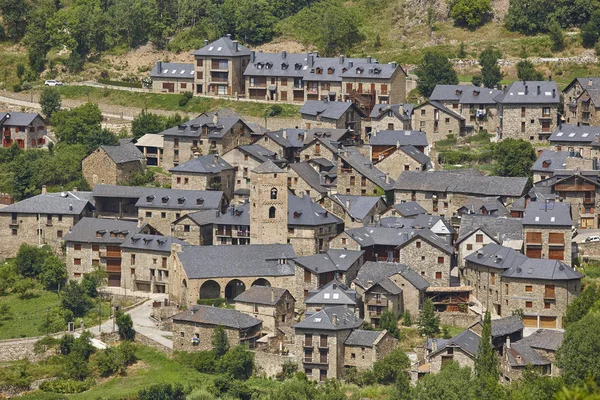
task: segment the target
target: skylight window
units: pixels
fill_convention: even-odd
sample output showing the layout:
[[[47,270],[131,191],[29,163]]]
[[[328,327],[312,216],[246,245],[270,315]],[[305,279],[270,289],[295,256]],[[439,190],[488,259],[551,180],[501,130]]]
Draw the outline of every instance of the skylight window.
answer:
[[[551,96],[552,94],[553,93],[548,91],[543,93],[547,96]]]
[[[539,222],[539,216],[536,216],[535,219],[536,222]]]
[[[339,299],[339,293],[333,293],[333,299],[335,300]]]
[[[551,217],[551,222],[555,222],[555,217]]]
[[[321,318],[314,318],[314,322],[316,323],[320,323],[321,322]]]
[[[210,47],[209,47],[208,51],[212,51],[214,47],[212,46]]]
[[[181,70],[180,73],[180,74],[184,74],[185,72],[185,70]]]
[[[163,71],[163,75],[164,74],[168,73],[169,70],[167,69],[163,69],[162,73]]]
[[[341,258],[342,258],[342,259],[346,257],[346,254],[342,254],[338,257]]]
[[[174,74],[178,71],[174,69],[175,70],[172,70],[173,75]]]
[[[583,132],[582,137],[584,137],[584,138],[589,136],[589,133],[584,133]]]
[[[571,133],[567,136],[572,137],[573,137],[577,134],[574,133]]]
[[[218,47],[217,50],[217,51],[221,51],[222,49],[222,47]]]
[[[558,132],[556,136],[559,137],[563,136],[564,132]]]
[[[330,293],[324,293],[324,299],[330,299]]]

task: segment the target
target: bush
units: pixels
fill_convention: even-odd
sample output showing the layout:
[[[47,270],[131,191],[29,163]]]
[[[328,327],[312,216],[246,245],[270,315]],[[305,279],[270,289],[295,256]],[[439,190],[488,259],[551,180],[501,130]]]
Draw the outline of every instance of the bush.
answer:
[[[217,359],[215,352],[212,350],[208,351],[201,351],[192,353],[184,352],[176,352],[175,357],[179,363],[193,368],[197,370],[202,373],[213,374],[215,371]]]
[[[217,307],[222,307],[225,303],[226,305],[227,300],[223,298],[217,298],[213,299],[197,299],[197,304],[202,305]]]
[[[469,29],[473,30],[483,24],[489,16],[492,10],[491,4],[491,0],[454,0],[452,5],[450,14],[452,19],[459,25],[465,26]]]
[[[405,312],[402,317],[402,322],[403,326],[408,326],[406,327],[412,326],[412,319],[409,311],[405,311]]]
[[[97,354],[94,361],[99,374],[104,377],[113,375],[118,373],[120,374],[124,374],[127,366],[135,362],[134,347],[130,342],[123,342],[117,347],[110,347]]]
[[[252,374],[254,363],[253,353],[249,351],[242,345],[237,346],[232,348],[219,360],[218,367],[219,372],[227,374],[234,379],[243,380],[248,379]]]
[[[60,379],[49,381],[43,382],[40,386],[41,391],[63,394],[71,394],[80,393],[90,389],[95,383],[92,378],[89,378],[84,381],[78,381],[70,379]]]
[[[179,106],[183,107],[184,106],[192,99],[193,95],[191,92],[184,92],[182,95],[182,96],[179,101]]]
[[[118,329],[119,336],[121,340],[126,340],[133,341],[135,338],[135,331],[133,327],[132,319],[130,315],[123,313],[120,309],[115,313],[115,318]]]
[[[175,384],[164,383],[160,384],[153,385],[147,388],[142,389],[138,394],[138,400],[185,400],[185,392],[183,386],[180,384]]]

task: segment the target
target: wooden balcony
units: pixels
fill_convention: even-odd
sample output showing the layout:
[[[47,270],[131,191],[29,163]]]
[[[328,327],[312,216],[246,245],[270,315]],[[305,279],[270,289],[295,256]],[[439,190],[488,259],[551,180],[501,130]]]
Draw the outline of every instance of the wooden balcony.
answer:
[[[376,306],[387,307],[388,305],[388,300],[386,299],[380,299],[372,298],[367,301],[367,305],[370,306]]]
[[[555,185],[555,191],[567,191],[576,192],[595,191],[595,185],[593,184],[587,183],[585,184],[559,184]]]
[[[120,252],[114,251],[110,251],[102,250],[99,252],[99,256],[102,258],[106,258],[121,259],[122,257]]]
[[[11,222],[9,224],[10,227],[18,227],[19,225],[19,221],[17,220],[11,220]]]
[[[377,311],[369,311],[368,313],[371,318],[375,318],[377,319],[381,318],[381,312]]]

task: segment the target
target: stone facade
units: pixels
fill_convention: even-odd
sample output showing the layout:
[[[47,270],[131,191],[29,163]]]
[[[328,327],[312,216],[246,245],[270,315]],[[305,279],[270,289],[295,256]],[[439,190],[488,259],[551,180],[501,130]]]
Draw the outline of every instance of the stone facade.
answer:
[[[297,226],[289,225],[287,235],[288,243],[292,245],[295,251],[298,256],[306,256],[326,252],[329,248],[329,241],[338,234],[338,224],[333,223],[314,227],[306,226]]]
[[[17,144],[22,149],[41,148],[45,143],[44,136],[47,134],[46,123],[38,113],[27,126],[20,125],[18,126],[13,123],[10,118],[15,119],[15,114],[23,114],[21,113],[11,113],[11,117],[2,123],[2,148],[10,148],[13,144]],[[5,113],[0,113],[0,120],[4,117]]]
[[[336,160],[336,152],[329,146],[324,144],[321,140],[317,139],[312,141],[299,151],[298,155],[300,161],[308,161],[317,158],[324,158],[332,162]]]
[[[455,347],[448,347],[433,356],[429,358],[430,368],[430,373],[437,373],[441,370],[443,363],[453,361],[458,363],[460,367],[468,367],[473,370],[474,366],[474,359],[473,355],[467,353],[463,350],[459,348]]]
[[[457,247],[457,262],[459,267],[464,266],[464,258],[488,244],[495,242],[489,235],[479,229],[460,242]]]
[[[229,169],[216,174],[206,174],[187,172],[172,172],[171,177],[171,189],[196,190],[217,190],[222,191],[225,197],[230,201],[233,197],[235,179],[235,170]]]
[[[252,185],[250,192],[250,228],[251,226],[250,239],[252,244],[261,244],[282,243],[288,234],[288,206],[287,183],[287,173],[277,168],[276,172],[266,173],[252,171],[250,174]]]
[[[280,327],[290,327],[294,321],[294,308],[295,300],[289,292],[286,292],[275,305],[249,303],[237,301],[235,303],[235,310],[239,311],[252,316],[262,321],[262,328],[263,332],[278,335],[282,334],[279,330]]]
[[[440,287],[450,286],[450,273],[452,258],[452,254],[445,251],[438,247],[431,244],[419,237],[415,236],[400,247],[399,263],[408,265],[429,282],[433,286],[442,286]]]
[[[234,184],[235,190],[246,189],[250,189],[251,186],[250,171],[252,171],[262,164],[263,162],[245,153],[238,148],[229,151],[222,156],[223,160],[233,166],[235,171],[235,182]]]
[[[351,129],[357,132],[361,132],[361,116],[355,107],[350,107],[339,119],[335,120],[336,119],[323,118],[319,115],[302,114],[302,122],[305,129],[326,128]]]
[[[386,331],[382,338],[372,347],[353,346],[346,344],[344,362],[345,367],[354,367],[358,370],[362,371],[370,369],[377,360],[381,360],[393,350],[397,345],[398,341]]]
[[[366,292],[359,287],[355,285],[355,288],[358,294],[362,296],[362,301],[363,309],[361,313],[364,317],[364,321],[379,329],[380,325],[380,320],[382,312],[385,310],[391,311],[396,317],[400,316],[404,311],[403,295],[390,293],[379,285],[375,285]]]
[[[170,77],[163,77],[153,76],[152,79],[152,91],[156,93],[171,93],[182,94],[186,92],[194,92],[194,77],[184,77],[180,78]]]
[[[431,146],[436,142],[445,139],[450,135],[459,136],[463,131],[464,123],[464,119],[457,114],[445,112],[429,103],[425,103],[415,108],[412,120],[412,125],[413,129],[417,129],[426,132],[428,142]]]
[[[340,169],[338,165],[338,172],[336,184],[337,192],[340,194],[366,196],[372,196],[374,195],[379,196],[384,194],[383,189],[372,181],[363,175],[357,170],[349,164],[343,163]]]
[[[403,151],[401,148],[398,148],[380,161],[373,160],[375,167],[392,177],[396,178],[404,171],[423,171],[427,170],[427,166],[416,160]]]
[[[92,188],[97,184],[102,184],[119,185],[124,183],[129,180],[134,173],[143,174],[145,170],[144,162],[137,160],[120,163],[116,163],[106,152],[101,146],[82,161],[82,172],[84,177]]]
[[[200,225],[192,219],[188,215],[184,215],[179,219],[173,222],[171,225],[170,235],[186,242],[192,245],[209,245],[213,244],[213,224]]]
[[[168,235],[171,231],[171,224],[183,216],[197,211],[197,209],[175,209],[177,210],[162,208],[149,208],[141,206],[138,209],[138,220],[140,225],[146,223],[150,225],[163,235]]]
[[[571,263],[571,250],[572,234],[571,227],[560,227],[538,226],[527,225],[523,227],[524,249],[525,255],[531,258],[546,258],[560,260],[570,265]]]
[[[346,329],[334,331],[325,331],[316,329],[312,330],[296,328],[295,351],[302,363],[302,367],[308,378],[312,380],[321,381],[328,379],[341,379],[344,373],[345,351],[344,343],[350,334],[352,329]]]
[[[411,129],[411,119],[402,120],[397,117],[391,110],[390,112],[378,118],[371,118],[363,123],[364,131],[364,135],[368,136],[369,133],[374,131],[391,130],[407,130]]]
[[[129,248],[122,248],[121,275],[121,287],[134,291],[141,291],[155,293],[169,293],[169,272],[172,268],[169,262],[173,260],[169,256],[171,251],[152,251]]]
[[[217,52],[210,56],[206,55],[195,55],[195,63],[194,88],[193,93],[197,94],[224,97],[236,97],[243,96],[245,92],[245,82],[243,77],[243,73],[249,61],[250,57],[247,51],[234,40],[232,45],[236,46],[240,54],[233,56],[225,56],[221,55]],[[213,42],[214,47],[221,46],[225,43],[218,43]],[[221,40],[232,41],[229,35]],[[209,45],[208,41],[205,41],[205,46]]]
[[[213,350],[212,339],[216,326],[212,325],[188,321],[183,321],[173,320],[173,350],[190,352],[201,351]],[[250,339],[256,337],[260,331],[260,325],[248,330],[241,330],[228,327],[223,327],[225,331],[230,347],[245,343]]]
[[[535,143],[546,142],[551,133],[556,129],[557,113],[557,104],[520,104],[514,105],[503,104],[500,109],[502,117],[500,128],[501,134],[500,138],[504,139],[508,138],[521,139]]]

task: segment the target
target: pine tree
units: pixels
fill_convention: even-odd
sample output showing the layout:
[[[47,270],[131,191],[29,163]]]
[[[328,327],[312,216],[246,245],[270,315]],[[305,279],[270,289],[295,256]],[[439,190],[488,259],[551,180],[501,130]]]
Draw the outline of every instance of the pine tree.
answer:
[[[427,299],[424,303],[421,311],[419,317],[418,325],[421,333],[427,336],[432,336],[436,334],[440,331],[439,322],[439,317],[435,313],[435,308],[433,303],[431,299]]]
[[[483,84],[486,88],[492,88],[497,85],[502,79],[503,75],[498,64],[498,60],[502,55],[499,50],[492,47],[487,47],[480,55],[480,59],[481,73]]]
[[[225,331],[222,326],[218,326],[213,333],[212,342],[213,348],[215,352],[216,357],[219,358],[223,356],[229,349],[229,345],[227,336]]]
[[[479,379],[484,378],[492,378],[498,381],[499,375],[498,359],[495,351],[492,346],[491,321],[491,316],[489,311],[486,311],[483,324],[482,332],[479,344],[477,356],[475,358],[475,377]]]

